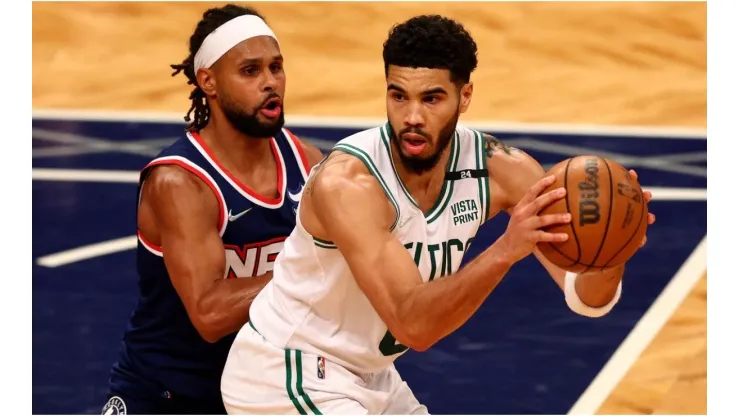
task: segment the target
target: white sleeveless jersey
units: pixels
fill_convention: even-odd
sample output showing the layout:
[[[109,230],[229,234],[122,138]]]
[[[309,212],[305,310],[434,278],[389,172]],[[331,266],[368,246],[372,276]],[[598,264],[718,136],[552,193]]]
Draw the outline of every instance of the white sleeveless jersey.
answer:
[[[343,256],[333,243],[312,237],[303,227],[298,216],[297,225],[285,243],[275,262],[272,280],[254,301],[250,311],[251,322],[257,331],[273,344],[281,348],[298,350],[322,356],[357,373],[373,373],[386,367],[409,348],[397,342],[356,282]],[[488,176],[478,178],[469,171],[485,168],[485,146],[480,133],[458,126],[451,142],[452,148],[446,170],[458,173],[459,180],[446,180],[435,206],[425,213],[421,211],[397,175],[390,153],[389,124],[364,131],[342,140],[333,148],[358,157],[379,182],[397,214],[390,232],[405,246],[417,265],[424,283],[456,272],[479,227],[486,219],[490,204]]]

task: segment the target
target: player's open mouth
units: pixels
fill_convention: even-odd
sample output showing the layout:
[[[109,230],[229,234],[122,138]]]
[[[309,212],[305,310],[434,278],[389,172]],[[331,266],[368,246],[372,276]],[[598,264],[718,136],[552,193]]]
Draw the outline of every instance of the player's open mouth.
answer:
[[[402,137],[401,143],[405,151],[408,153],[415,155],[419,154],[423,152],[426,146],[427,142],[423,137],[415,134],[407,134]]]
[[[264,106],[259,110],[265,117],[273,119],[278,118],[282,110],[281,101],[279,98],[272,98],[266,102]]]

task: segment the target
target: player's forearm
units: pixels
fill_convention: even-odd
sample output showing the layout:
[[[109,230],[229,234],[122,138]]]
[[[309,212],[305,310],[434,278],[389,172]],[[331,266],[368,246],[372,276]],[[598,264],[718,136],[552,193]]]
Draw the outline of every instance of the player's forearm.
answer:
[[[495,243],[457,272],[449,276],[418,286],[404,304],[404,324],[412,345],[407,345],[416,350],[425,350],[463,325],[475,312],[507,273],[513,264],[503,256],[498,243]]]
[[[603,308],[614,300],[624,272],[624,266],[620,266],[603,272],[599,270],[580,274],[576,276],[573,283],[575,293],[583,304],[590,308]],[[566,287],[566,271],[549,261],[538,249],[534,253],[559,287],[567,294],[569,293]],[[573,310],[580,313],[577,307]]]
[[[198,321],[195,325],[202,337],[209,342],[215,342],[229,334],[237,331],[249,320],[249,312],[252,302],[272,277],[272,271],[263,275],[251,278],[221,279],[215,281],[212,287],[201,299],[198,303]]]
[[[583,303],[590,307],[597,308],[603,307],[613,300],[624,273],[624,265],[617,268],[603,272],[598,271],[586,273],[578,275],[575,281],[575,288],[576,292]]]

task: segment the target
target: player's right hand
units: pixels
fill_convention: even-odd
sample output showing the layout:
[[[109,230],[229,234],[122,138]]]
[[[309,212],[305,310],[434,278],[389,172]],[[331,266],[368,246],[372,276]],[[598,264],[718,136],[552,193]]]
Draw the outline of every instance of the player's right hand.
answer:
[[[507,260],[514,264],[533,252],[537,244],[541,242],[565,242],[568,238],[568,233],[554,233],[546,232],[541,228],[556,224],[568,224],[571,220],[571,213],[560,214],[538,215],[545,207],[565,197],[566,193],[565,188],[557,188],[541,195],[540,194],[556,180],[555,176],[551,175],[541,179],[532,186],[511,212],[511,217],[505,233],[499,239],[499,243]]]

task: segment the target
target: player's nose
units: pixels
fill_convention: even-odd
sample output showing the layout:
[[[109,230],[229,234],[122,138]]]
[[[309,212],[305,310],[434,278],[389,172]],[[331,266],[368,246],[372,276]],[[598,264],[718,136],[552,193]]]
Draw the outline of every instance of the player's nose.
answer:
[[[263,73],[262,91],[276,91],[279,85],[279,81],[275,74],[271,73],[269,70]]]
[[[421,106],[416,103],[411,103],[408,107],[404,118],[404,122],[407,126],[412,127],[422,127],[424,124],[424,119],[422,111]]]

